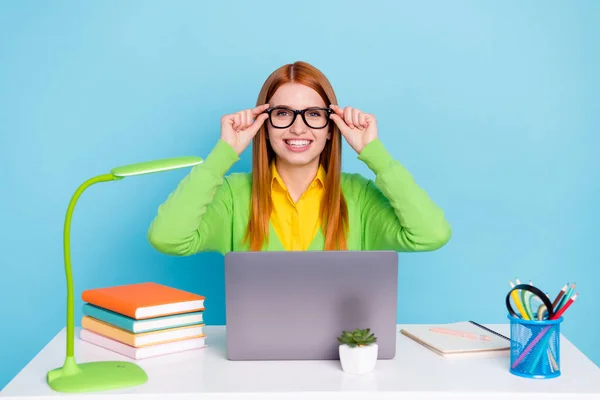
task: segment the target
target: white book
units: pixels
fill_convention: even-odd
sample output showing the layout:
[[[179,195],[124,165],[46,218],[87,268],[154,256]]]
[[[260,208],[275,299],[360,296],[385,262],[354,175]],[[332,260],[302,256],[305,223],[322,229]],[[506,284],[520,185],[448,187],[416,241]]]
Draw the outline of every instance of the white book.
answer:
[[[466,321],[446,324],[438,324],[418,325],[407,328],[401,329],[401,333],[440,355],[445,356],[460,354],[468,354],[498,352],[510,350],[510,339],[488,328],[486,328],[472,321]]]
[[[136,348],[93,332],[87,329],[81,328],[80,335],[81,340],[85,341],[126,356],[136,360],[179,352],[206,347],[206,336],[199,337],[188,339],[179,340]]]

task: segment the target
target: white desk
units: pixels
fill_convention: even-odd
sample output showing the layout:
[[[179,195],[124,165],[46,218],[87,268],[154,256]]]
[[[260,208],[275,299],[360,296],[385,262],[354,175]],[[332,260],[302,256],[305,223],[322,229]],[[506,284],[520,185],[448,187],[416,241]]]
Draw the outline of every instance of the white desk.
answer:
[[[561,358],[562,376],[547,380],[522,379],[508,372],[508,353],[492,356],[464,356],[450,359],[441,357],[399,333],[395,360],[378,360],[375,371],[368,375],[354,376],[343,372],[338,361],[227,361],[225,350],[225,328],[221,326],[206,326],[208,348],[137,361],[146,371],[149,377],[144,385],[124,390],[86,394],[69,394],[70,399],[221,399],[426,399],[562,399],[600,399],[600,369],[566,339],[561,337]],[[54,392],[46,385],[45,378],[46,372],[62,364],[65,352],[65,331],[63,330],[0,392],[0,398],[38,399],[66,395]],[[79,340],[76,328],[75,355],[79,362],[102,360],[131,360],[125,357]],[[488,325],[501,333],[508,334],[508,325]]]

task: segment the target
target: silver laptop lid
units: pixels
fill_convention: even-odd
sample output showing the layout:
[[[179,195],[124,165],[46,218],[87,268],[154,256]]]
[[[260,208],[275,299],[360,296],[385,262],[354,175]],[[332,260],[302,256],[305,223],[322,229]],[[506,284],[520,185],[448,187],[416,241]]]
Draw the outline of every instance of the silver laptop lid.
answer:
[[[370,328],[377,338],[380,360],[395,357],[396,339],[396,321],[398,277],[398,254],[392,251],[309,251],[305,252],[232,252],[226,254],[225,259],[227,356],[232,360],[266,360],[339,359],[337,338],[343,330],[352,330],[358,328]]]

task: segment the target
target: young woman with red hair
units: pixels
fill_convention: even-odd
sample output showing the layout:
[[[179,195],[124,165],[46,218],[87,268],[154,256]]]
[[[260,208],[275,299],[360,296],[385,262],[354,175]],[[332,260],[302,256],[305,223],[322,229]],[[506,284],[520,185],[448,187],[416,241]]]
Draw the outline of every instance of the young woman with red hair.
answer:
[[[353,108],[338,106],[336,96],[327,78],[317,69],[304,61],[281,66],[267,78],[258,96],[256,107],[224,116],[221,120],[221,136],[203,164],[194,167],[160,207],[148,231],[148,239],[157,250],[170,255],[189,255],[205,251],[216,251],[224,254],[231,251],[369,250],[428,251],[438,249],[448,242],[452,232],[443,212],[415,182],[409,172],[397,161],[393,159],[378,137],[377,123],[374,116]],[[342,135],[375,175],[375,182],[360,175],[341,172]],[[227,173],[251,142],[253,151],[251,173]]]

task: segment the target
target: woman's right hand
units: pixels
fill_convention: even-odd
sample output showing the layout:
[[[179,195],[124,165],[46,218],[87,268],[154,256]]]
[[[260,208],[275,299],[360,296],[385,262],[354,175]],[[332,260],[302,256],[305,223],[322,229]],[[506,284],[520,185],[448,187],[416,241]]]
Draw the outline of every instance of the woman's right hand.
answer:
[[[270,105],[265,104],[252,109],[248,109],[231,114],[224,115],[221,119],[221,139],[230,145],[236,152],[239,156],[248,146],[264,122],[268,117],[268,113],[263,113]]]

